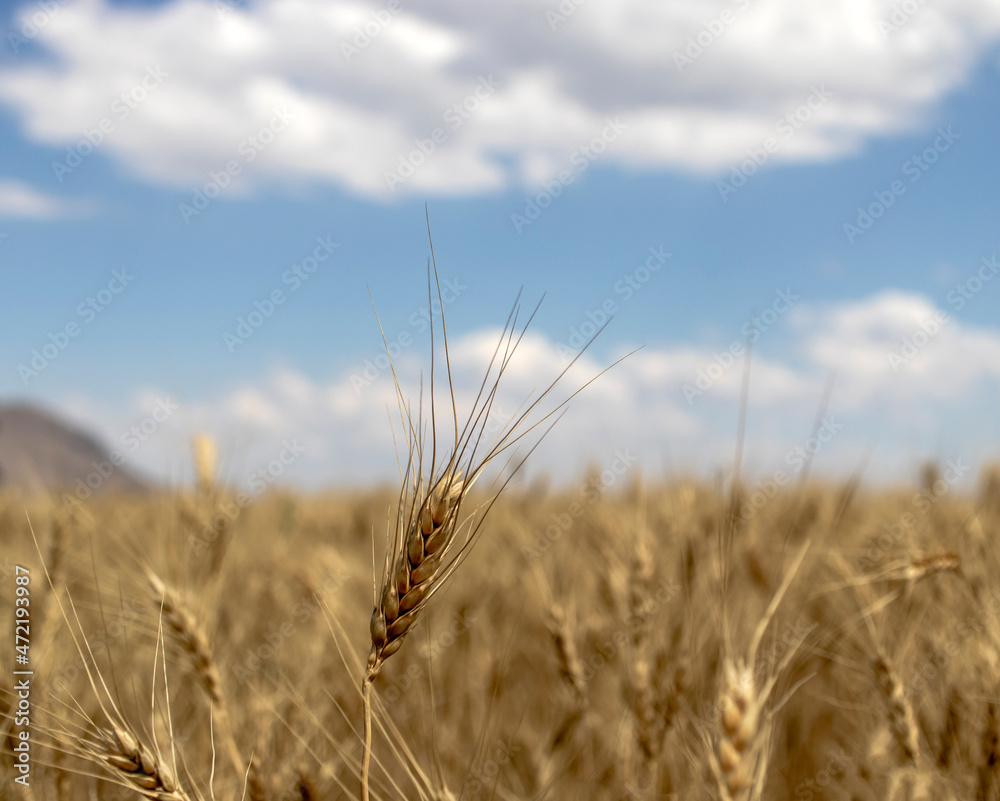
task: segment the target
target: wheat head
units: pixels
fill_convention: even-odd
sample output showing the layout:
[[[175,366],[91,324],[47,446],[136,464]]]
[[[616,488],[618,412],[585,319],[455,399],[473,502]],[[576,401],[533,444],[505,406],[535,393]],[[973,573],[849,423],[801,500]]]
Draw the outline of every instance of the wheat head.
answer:
[[[140,741],[132,731],[119,723],[112,721],[107,729],[97,728],[98,739],[82,739],[79,743],[82,753],[105,768],[111,775],[113,781],[123,787],[133,790],[143,797],[157,801],[192,801],[191,797],[181,787],[172,770],[160,756]]]

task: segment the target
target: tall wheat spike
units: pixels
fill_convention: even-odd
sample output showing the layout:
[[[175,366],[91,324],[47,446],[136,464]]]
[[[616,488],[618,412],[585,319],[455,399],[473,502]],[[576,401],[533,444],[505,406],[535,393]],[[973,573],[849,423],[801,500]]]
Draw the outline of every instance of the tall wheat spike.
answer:
[[[72,620],[55,590],[50,569],[43,562],[43,571],[55,602],[80,658],[86,679],[94,695],[104,720],[103,724],[85,714],[79,703],[74,700],[79,715],[85,722],[84,728],[58,721],[55,727],[41,727],[41,732],[55,740],[54,749],[87,760],[101,768],[110,781],[145,798],[155,801],[202,801],[197,791],[187,791],[178,778],[177,758],[172,725],[165,659],[160,660],[164,643],[162,608],[156,642],[157,646],[154,658],[151,711],[155,711],[157,696],[156,676],[158,668],[162,667],[166,705],[164,714],[169,740],[169,751],[161,750],[154,736],[152,745],[147,744],[125,717],[115,697],[117,689],[101,672],[72,598],[66,594]],[[38,542],[29,519],[29,528],[37,550]]]
[[[191,440],[192,458],[194,466],[197,486],[202,493],[209,494],[214,485],[218,460],[218,453],[215,440],[208,434],[203,432],[195,435]]]
[[[184,602],[151,568],[146,567],[147,579],[156,595],[162,622],[186,655],[206,696],[212,707],[213,719],[220,732],[234,769],[239,773],[245,769],[236,743],[228,708],[223,696],[221,675],[209,644],[209,638],[198,624],[195,616],[187,607]]]
[[[907,763],[916,764],[921,754],[919,733],[913,708],[906,694],[906,690],[891,663],[876,642],[876,657],[873,661],[873,667],[878,688],[885,698],[889,714],[890,729]]]
[[[802,639],[793,642],[778,664],[763,664],[759,649],[765,633],[802,562],[810,546],[808,540],[799,551],[755,629],[746,659],[734,657],[730,651],[723,659],[723,674],[718,697],[719,716],[715,736],[715,748],[708,751],[709,762],[715,774],[721,797],[725,801],[760,801],[766,780],[773,722],[774,706],[779,707],[796,691],[798,684],[776,701],[773,697],[775,688],[783,672],[802,644]],[[762,673],[763,677],[759,683],[756,677]]]
[[[392,371],[407,447],[407,459],[402,478],[394,530],[390,539],[370,621],[371,647],[362,685],[365,714],[365,742],[362,763],[362,798],[367,801],[371,748],[371,686],[386,660],[396,653],[434,595],[438,593],[469,552],[492,505],[538,443],[534,444],[479,509],[463,515],[463,504],[469,491],[488,465],[553,416],[603,372],[594,377],[534,423],[526,425],[527,420],[581,356],[589,342],[538,397],[522,406],[522,414],[505,423],[492,442],[483,443],[503,375],[539,307],[535,308],[518,331],[520,292],[511,310],[465,422],[460,427],[451,368],[441,290],[431,241],[431,262],[428,266],[428,305],[432,307],[432,287],[436,287],[441,314],[441,328],[450,401],[453,445],[444,457],[439,439],[435,393],[435,323],[431,321],[430,418],[431,440],[430,457],[427,461],[420,416],[413,420],[393,365]]]

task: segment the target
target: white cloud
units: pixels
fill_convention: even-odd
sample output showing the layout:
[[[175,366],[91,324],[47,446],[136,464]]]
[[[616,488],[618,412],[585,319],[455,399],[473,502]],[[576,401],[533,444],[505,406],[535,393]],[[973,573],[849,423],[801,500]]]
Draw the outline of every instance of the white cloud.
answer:
[[[842,390],[842,402],[856,406],[881,400],[905,405],[920,399],[934,398],[958,401],[981,380],[1000,377],[1000,332],[964,325],[951,310],[941,308],[922,295],[894,290],[887,290],[862,301],[832,306],[822,310],[804,308],[793,312],[792,323],[806,333],[804,351],[812,363],[835,372]]]
[[[445,137],[397,191],[458,193],[487,191],[520,182],[535,183],[568,166],[569,154],[599,136],[608,118],[618,117],[627,128],[600,159],[641,168],[723,169],[775,134],[775,122],[804,103],[815,86],[834,94],[780,146],[775,159],[827,159],[853,151],[870,138],[922,125],[937,103],[967,77],[1000,34],[1000,6],[990,0],[969,0],[921,7],[893,32],[880,29],[892,10],[877,0],[832,4],[818,0],[771,0],[666,4],[651,0],[588,0],[563,22],[547,16],[557,5],[546,0],[523,0],[480,6],[437,0],[389,13],[384,2],[327,3],[322,0],[261,0],[224,11],[208,0],[180,0],[150,8],[118,8],[99,0],[82,0],[60,8],[36,34],[52,59],[15,61],[0,71],[0,100],[15,110],[32,140],[71,149],[105,118],[113,127],[98,147],[146,180],[183,187],[201,186],[233,159],[242,170],[232,185],[241,192],[260,182],[325,181],[368,196],[389,196],[385,175],[438,127]],[[249,144],[283,107],[295,117],[263,150]],[[681,71],[673,54],[705,51]],[[149,80],[149,69],[166,74],[159,83]]]
[[[4,179],[0,179],[0,218],[16,218],[42,220],[79,216],[87,213],[90,207],[87,203],[59,198],[43,193],[20,181]]]
[[[905,338],[915,345],[927,320],[940,319],[944,310],[922,295],[888,290],[867,298],[817,307],[796,306],[786,319],[762,334],[752,364],[746,454],[754,469],[773,470],[792,449],[807,441],[830,373],[837,373],[828,409],[842,429],[817,457],[818,466],[843,474],[854,469],[866,448],[876,444],[876,479],[897,478],[900,470],[912,470],[915,444],[923,457],[943,455],[926,447],[949,447],[948,454],[971,460],[990,455],[1000,444],[985,426],[995,415],[995,393],[1000,381],[1000,329],[971,327],[952,314],[903,364],[893,363],[886,354],[902,351]],[[306,449],[284,477],[314,487],[392,478],[397,470],[394,442],[388,425],[391,416],[398,444],[404,442],[391,375],[387,371],[364,386],[356,380],[364,368],[322,382],[288,369],[275,371],[265,381],[236,387],[220,396],[183,405],[133,457],[149,471],[178,476],[187,472],[189,436],[199,430],[211,431],[229,457],[224,473],[237,483],[270,460],[292,439]],[[546,471],[563,481],[578,478],[589,463],[605,464],[622,448],[639,457],[645,471],[656,474],[665,460],[700,471],[731,464],[740,400],[742,359],[724,359],[728,342],[642,349],[601,377],[571,402],[568,412],[531,457],[529,472]],[[557,344],[529,331],[506,370],[490,423],[491,437],[541,393],[565,366]],[[452,335],[450,351],[460,422],[471,408],[499,334],[498,330]],[[146,390],[127,408],[114,414],[94,403],[75,399],[69,408],[75,419],[96,419],[109,442],[117,442],[131,423],[148,415],[166,391]],[[422,376],[424,417],[430,415],[425,353],[405,352],[395,361],[404,396],[417,416]],[[586,353],[529,420],[537,420],[601,371],[604,366]],[[440,359],[436,395],[439,436],[451,437],[450,400]],[[696,385],[700,373],[712,379],[701,395],[687,395],[684,387]],[[954,428],[953,423],[968,419],[969,428]]]

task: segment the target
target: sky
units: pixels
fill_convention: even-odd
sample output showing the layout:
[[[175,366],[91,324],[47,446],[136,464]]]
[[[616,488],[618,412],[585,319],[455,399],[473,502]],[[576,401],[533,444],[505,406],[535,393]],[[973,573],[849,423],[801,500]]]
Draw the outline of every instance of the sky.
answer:
[[[309,489],[394,480],[401,433],[387,344],[407,403],[416,409],[429,384],[432,320],[445,313],[459,414],[465,416],[516,298],[521,322],[540,304],[504,376],[490,426],[497,432],[551,384],[596,329],[608,324],[526,422],[541,418],[591,379],[528,460],[523,480],[580,481],[589,468],[613,483],[623,475],[709,477],[734,468],[744,372],[749,364],[743,469],[760,484],[812,472],[840,480],[861,469],[871,481],[907,481],[929,459],[970,480],[977,467],[1000,458],[1000,251],[997,188],[1000,184],[1000,6],[990,0],[952,2],[533,0],[481,5],[439,0],[334,3],[316,0],[42,1],[4,6],[0,57],[0,270],[3,274],[0,400],[36,402],[92,430],[143,474],[175,484],[191,480],[190,438],[205,431],[219,444],[221,476],[242,487],[266,469],[268,480]],[[428,307],[429,220],[443,303]]]

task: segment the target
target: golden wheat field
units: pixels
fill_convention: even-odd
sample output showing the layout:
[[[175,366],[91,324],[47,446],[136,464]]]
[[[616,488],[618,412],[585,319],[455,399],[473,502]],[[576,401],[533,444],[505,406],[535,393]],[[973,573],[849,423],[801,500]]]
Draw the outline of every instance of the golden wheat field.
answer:
[[[19,0],[0,4],[0,181],[0,801],[1000,801],[1000,0],[512,0]]]
[[[372,676],[370,797],[378,799],[1000,799],[1000,581],[993,535],[1000,523],[1000,471],[985,471],[974,494],[952,490],[947,468],[925,467],[913,487],[868,492],[862,482],[792,486],[755,505],[746,491],[682,480],[651,487],[633,470],[612,481],[594,471],[572,489],[553,491],[531,486],[501,494],[460,564],[397,647],[379,646],[378,618],[402,619],[373,594],[398,499],[396,490],[308,495],[274,491],[250,502],[208,482],[195,491],[102,499],[68,507],[57,499],[4,497],[0,517],[7,543],[1,609],[7,636],[13,636],[18,597],[30,597],[30,698],[23,704],[4,649],[4,796],[62,801],[128,799],[358,799],[365,741],[363,690],[377,650],[384,661]],[[30,788],[17,784],[18,712],[30,714]],[[473,511],[492,497],[472,487],[463,504]]]

